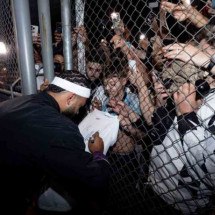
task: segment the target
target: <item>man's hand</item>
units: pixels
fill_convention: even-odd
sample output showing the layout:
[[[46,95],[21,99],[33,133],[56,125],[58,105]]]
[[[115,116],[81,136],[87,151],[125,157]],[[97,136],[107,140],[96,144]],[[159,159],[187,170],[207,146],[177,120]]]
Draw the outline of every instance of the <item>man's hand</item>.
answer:
[[[79,37],[83,43],[86,43],[88,39],[87,33],[85,28],[82,24],[81,26],[75,27],[73,30],[74,34],[76,34],[76,39]]]
[[[164,54],[164,57],[168,59],[178,59],[185,62],[189,63],[194,64],[197,66],[200,66],[205,67],[208,63],[210,59],[210,56],[206,53],[200,50],[199,48],[192,45],[190,44],[177,43],[173,44],[163,47],[162,50]]]
[[[189,5],[181,4],[178,5],[167,1],[162,1],[161,6],[162,9],[172,14],[175,19],[179,21],[183,21],[187,19],[188,19],[189,13]]]
[[[132,84],[138,88],[139,89],[140,89],[144,86],[146,86],[145,80],[144,78],[144,74],[141,69],[140,67],[137,67],[135,72],[134,72],[130,70],[129,70],[128,74],[129,80],[131,83]]]
[[[114,112],[118,114],[118,115],[122,115],[124,117],[128,118],[129,116],[129,112],[130,110],[128,106],[122,101],[117,101],[117,100],[113,98],[111,99],[110,99],[108,104]]]
[[[102,104],[100,100],[96,97],[95,97],[91,103],[92,109],[91,107],[92,112],[94,109],[97,109],[101,111],[102,109]]]
[[[199,102],[196,101],[196,90],[194,85],[189,83],[186,83],[182,85],[177,92],[174,93],[174,99],[176,106],[177,115],[182,115],[186,113],[190,113],[197,110],[199,106]]]
[[[92,136],[89,140],[88,144],[89,150],[91,153],[98,152],[99,152],[103,153],[104,149],[104,144],[103,139],[99,136],[99,132],[96,132],[96,133],[92,135]]]
[[[44,91],[48,86],[50,84],[48,80],[46,79],[42,85],[41,83],[40,90],[40,91]]]
[[[126,44],[124,39],[119,35],[114,35],[110,41],[110,43],[113,43],[114,49],[121,48],[121,49],[127,46],[126,45]]]

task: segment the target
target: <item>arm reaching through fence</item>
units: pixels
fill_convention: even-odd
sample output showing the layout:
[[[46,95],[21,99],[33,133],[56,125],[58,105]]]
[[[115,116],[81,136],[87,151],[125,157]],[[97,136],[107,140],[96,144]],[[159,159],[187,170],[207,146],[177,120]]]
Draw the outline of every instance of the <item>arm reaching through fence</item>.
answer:
[[[172,14],[174,18],[178,20],[179,21],[183,21],[187,19],[189,19],[196,27],[200,28],[206,25],[209,21],[209,20],[192,6],[189,4],[188,4],[186,0],[182,0],[182,4],[179,4],[179,5],[171,3],[167,1],[162,1],[161,6],[161,8]]]
[[[214,50],[209,52],[206,50],[202,50],[198,47],[196,47],[190,44],[175,43],[164,47],[162,49],[164,53],[164,57],[165,57],[168,59],[178,59],[185,62],[192,64],[199,67],[208,68],[208,66],[210,62],[210,60],[214,54]],[[215,73],[215,67],[212,67],[210,72]]]

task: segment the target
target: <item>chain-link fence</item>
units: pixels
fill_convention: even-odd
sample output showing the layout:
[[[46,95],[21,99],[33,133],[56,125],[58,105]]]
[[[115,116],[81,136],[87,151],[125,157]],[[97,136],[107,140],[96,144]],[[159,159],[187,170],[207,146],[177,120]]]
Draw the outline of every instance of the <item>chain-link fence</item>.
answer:
[[[108,152],[112,172],[109,205],[121,214],[171,214],[190,213],[209,214],[213,210],[214,204],[213,200],[214,192],[214,154],[213,119],[214,113],[213,72],[209,71],[212,67],[208,69],[210,58],[214,54],[213,37],[213,13],[209,2],[199,1],[185,1],[180,1],[128,1],[94,1],[86,2],[85,9],[85,24],[89,41],[89,53],[93,49],[101,49],[105,52],[106,58],[102,85],[93,97],[101,102],[100,108],[104,111],[120,116],[120,125],[117,142]],[[128,65],[131,71],[126,70]]]
[[[1,97],[3,100],[7,98],[10,98],[12,94],[12,91],[19,91],[20,93],[20,83],[18,80],[16,85],[17,89],[12,89],[15,87],[12,87],[14,82],[18,79],[19,79],[19,75],[17,59],[16,51],[15,38],[15,34],[12,15],[11,2],[9,0],[5,1],[1,1],[0,11],[0,40],[1,44],[0,63],[0,88],[2,89],[1,93]]]
[[[112,115],[118,115],[120,123],[118,133],[118,137],[115,144],[109,148],[107,155],[111,166],[111,178],[107,200],[107,210],[113,214],[214,214],[214,176],[215,171],[214,154],[215,150],[214,131],[214,110],[215,106],[214,81],[214,37],[213,17],[214,12],[210,2],[198,0],[165,1],[161,2],[155,0],[145,1],[141,0],[137,1],[97,1],[72,1],[72,8],[73,32],[72,36],[73,62],[73,68],[85,74],[91,84],[92,94],[86,107],[88,112],[93,106]],[[14,48],[14,36],[9,5],[9,1],[1,1],[0,35],[5,43]],[[53,47],[55,70],[55,74],[63,73],[63,52],[62,29],[59,24],[53,23]],[[2,67],[6,68],[9,83],[18,76],[15,52],[11,52],[8,56]],[[41,68],[42,60],[40,53],[39,40],[34,40],[35,50],[34,54],[35,62],[38,66],[38,73]],[[83,110],[78,117],[79,122],[86,112]]]

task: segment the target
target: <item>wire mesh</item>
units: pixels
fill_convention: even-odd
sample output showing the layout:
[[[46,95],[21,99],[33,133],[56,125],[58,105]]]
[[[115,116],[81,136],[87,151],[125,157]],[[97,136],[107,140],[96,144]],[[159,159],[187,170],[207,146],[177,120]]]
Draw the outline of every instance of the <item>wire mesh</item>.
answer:
[[[103,90],[99,89],[93,97],[101,101],[102,110],[119,116],[121,120],[119,134],[117,142],[109,151],[108,155],[111,165],[112,174],[110,186],[110,193],[109,206],[121,214],[173,214],[190,213],[209,214],[213,209],[214,184],[213,179],[214,168],[211,166],[213,162],[213,148],[210,144],[214,143],[213,132],[208,132],[209,121],[214,117],[213,90],[209,90],[209,86],[213,88],[213,76],[207,76],[207,65],[214,52],[206,48],[205,42],[213,49],[213,32],[207,23],[213,23],[213,15],[209,14],[211,9],[209,3],[204,1],[171,1],[167,2],[153,1],[85,1],[85,22],[88,38],[90,42],[89,50],[100,49],[109,53],[110,59],[104,63],[107,68],[103,76]],[[211,56],[203,61],[194,59],[202,51]],[[134,118],[131,113],[139,115],[138,123],[134,123]],[[192,95],[192,90],[188,87],[199,90]],[[186,100],[190,105],[186,106],[182,100]],[[123,82],[124,77],[128,78],[127,83]],[[125,105],[129,109],[126,116]],[[130,72],[126,69],[130,65]],[[208,110],[208,114],[201,112]],[[196,48],[194,52],[191,46]],[[207,101],[210,96],[211,102]],[[197,101],[201,101],[199,105]]]
[[[0,67],[0,78],[1,88],[8,90],[10,90],[10,87],[13,82],[19,78],[19,74],[17,60],[16,49],[14,27],[12,17],[11,2],[8,0],[4,1],[1,1],[0,11],[0,42],[4,43],[2,48],[1,46]],[[20,84],[19,82],[17,90],[20,91]],[[4,52],[4,48],[6,49]]]
[[[111,165],[111,175],[107,205],[108,210],[114,214],[214,214],[214,154],[215,150],[214,137],[214,73],[213,69],[214,41],[213,11],[209,2],[199,0],[189,1],[142,1],[121,0],[115,1],[91,1],[77,1],[73,16],[76,21],[73,31],[73,69],[79,69],[83,64],[83,56],[85,55],[86,66],[82,67],[80,72],[85,73],[91,83],[92,95],[86,107],[89,111],[90,106],[94,106],[112,114],[118,115],[120,120],[120,127],[116,144],[110,148],[107,156]],[[2,1],[1,7],[0,32],[4,41],[14,47],[13,29],[9,5],[9,1]],[[63,55],[61,33],[55,28],[53,33],[55,70],[56,74],[63,72],[63,63],[58,67],[59,55]],[[8,68],[9,82],[18,76],[15,52],[7,57],[5,62]],[[84,12],[84,16],[80,16],[80,11]]]

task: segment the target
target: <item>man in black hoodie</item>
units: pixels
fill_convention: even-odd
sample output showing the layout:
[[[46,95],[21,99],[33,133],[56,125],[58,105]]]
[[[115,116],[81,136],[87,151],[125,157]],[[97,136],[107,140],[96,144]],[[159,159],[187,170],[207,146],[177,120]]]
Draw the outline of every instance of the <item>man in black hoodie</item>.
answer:
[[[85,105],[87,99],[90,95],[90,89],[87,87],[85,77],[77,73],[71,73],[67,72],[60,77],[55,77],[52,82],[45,91],[34,95],[23,96],[0,104],[0,118],[1,122],[0,129],[1,133],[0,148],[1,190],[2,196],[1,203],[1,209],[7,214],[14,214],[19,215],[24,214],[29,200],[34,192],[37,191],[44,176],[63,182],[64,186],[69,189],[76,190],[80,193],[91,190],[100,192],[107,184],[109,164],[103,153],[103,142],[98,133],[93,135],[94,143],[88,145],[92,154],[85,152],[85,144],[77,126],[66,116],[76,114],[81,106]]]

